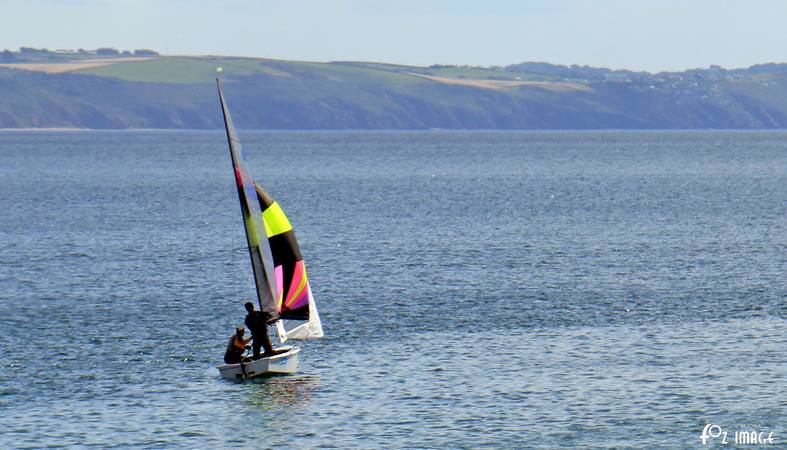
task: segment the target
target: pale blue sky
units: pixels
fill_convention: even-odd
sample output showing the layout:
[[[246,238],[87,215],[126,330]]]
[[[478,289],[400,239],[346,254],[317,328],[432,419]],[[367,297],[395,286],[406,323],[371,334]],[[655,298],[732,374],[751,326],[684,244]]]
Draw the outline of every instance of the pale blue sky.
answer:
[[[594,0],[476,0],[149,0],[0,0],[0,48],[17,48],[22,45],[53,49],[110,46],[122,49],[153,48],[169,54],[222,54],[319,61],[340,60],[364,60],[426,65],[434,63],[503,65],[525,61],[544,61],[563,64],[581,64],[652,71],[679,70],[716,64],[731,68],[766,62],[787,62],[787,1],[775,0]]]

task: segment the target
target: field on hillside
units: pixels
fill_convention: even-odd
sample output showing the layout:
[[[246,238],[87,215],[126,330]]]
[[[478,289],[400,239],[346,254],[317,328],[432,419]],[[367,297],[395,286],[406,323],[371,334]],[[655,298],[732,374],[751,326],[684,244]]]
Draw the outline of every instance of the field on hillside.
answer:
[[[415,83],[420,80],[402,73],[365,67],[359,67],[328,63],[289,61],[249,58],[213,57],[167,57],[141,62],[123,62],[102,67],[92,67],[79,71],[79,73],[108,77],[135,82],[168,83],[209,83],[215,80],[217,67],[223,67],[223,76],[229,79],[240,77],[258,75],[286,78],[305,77],[316,77],[348,82]]]
[[[507,71],[499,69],[463,66],[410,66],[379,63],[347,62],[326,63],[239,57],[183,56],[81,59],[45,62],[0,64],[0,67],[54,73],[75,73],[107,77],[131,82],[189,84],[201,84],[212,83],[216,76],[216,67],[224,68],[224,77],[230,82],[238,77],[265,76],[287,78],[314,78],[351,83],[408,84],[431,82],[482,88],[512,88],[527,85],[529,81],[547,82],[550,78],[543,75]]]
[[[115,78],[127,81],[161,83],[209,83],[215,79],[216,67],[224,67],[224,76],[229,79],[246,76],[263,75],[278,77],[316,77],[330,80],[357,83],[423,83],[425,78],[435,82],[449,82],[451,78],[509,81],[542,79],[544,77],[526,74],[479,68],[432,68],[371,63],[327,63],[275,60],[255,58],[207,57],[163,57],[145,61],[122,61],[99,67],[84,67],[79,73]],[[497,85],[479,83],[477,87],[514,87],[518,85],[501,83]],[[434,76],[434,78],[413,76],[414,74]]]

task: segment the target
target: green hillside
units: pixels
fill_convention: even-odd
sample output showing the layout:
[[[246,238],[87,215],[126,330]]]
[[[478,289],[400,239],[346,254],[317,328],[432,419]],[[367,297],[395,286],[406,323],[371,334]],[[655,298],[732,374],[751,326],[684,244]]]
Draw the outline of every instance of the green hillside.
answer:
[[[206,57],[168,57],[149,60],[117,63],[107,66],[80,70],[75,73],[87,74],[135,82],[162,83],[211,83],[215,81],[217,67],[222,67],[224,76],[232,78],[255,75],[264,75],[283,78],[304,77],[316,77],[346,82],[407,83],[419,82],[418,79],[403,73],[367,67],[356,67],[339,64],[272,60],[249,58]]]
[[[171,57],[142,61],[122,62],[107,66],[81,70],[74,73],[87,74],[133,82],[160,83],[209,83],[215,80],[217,65],[231,66],[231,72],[237,75],[248,75],[258,73],[262,71],[264,63],[260,60],[236,58],[199,58]]]
[[[58,54],[51,59],[39,53],[25,60],[13,56],[14,63],[0,64],[0,128],[45,127],[112,128],[221,128],[221,118],[216,109],[214,79],[219,65],[239,127],[266,129],[418,129],[437,128],[460,129],[729,128],[787,128],[787,65],[769,64],[729,71],[719,68],[655,74],[579,66],[560,66],[544,63],[525,63],[502,67],[481,67],[436,65],[427,67],[352,61],[326,63],[231,57],[148,56],[97,60],[84,57],[69,60]]]

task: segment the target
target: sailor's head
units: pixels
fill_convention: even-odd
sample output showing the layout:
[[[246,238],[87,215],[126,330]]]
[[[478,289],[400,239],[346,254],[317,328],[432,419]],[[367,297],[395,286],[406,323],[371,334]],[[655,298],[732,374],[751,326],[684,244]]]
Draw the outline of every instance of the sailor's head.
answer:
[[[239,325],[241,326],[236,327],[236,335],[241,336],[243,336],[245,332],[245,328],[243,325]]]
[[[244,305],[246,310],[249,312],[253,312],[254,310],[254,305],[251,301],[247,301]]]

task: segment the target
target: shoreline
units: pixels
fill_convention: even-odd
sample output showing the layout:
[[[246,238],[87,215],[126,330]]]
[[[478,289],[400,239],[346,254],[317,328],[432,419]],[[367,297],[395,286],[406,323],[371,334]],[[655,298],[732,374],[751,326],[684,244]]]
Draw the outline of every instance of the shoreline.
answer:
[[[371,128],[332,129],[320,128],[304,128],[288,129],[240,129],[246,132],[310,132],[323,133],[346,132],[354,133],[361,132],[562,132],[575,133],[598,132],[627,132],[650,133],[673,132],[726,132],[733,133],[746,132],[769,133],[787,132],[787,128],[635,128],[581,128],[573,129],[551,128],[518,129],[496,128]],[[182,128],[88,128],[66,127],[51,127],[33,128],[27,127],[25,128],[0,128],[0,133],[9,133],[13,132],[30,133],[40,132],[44,133],[65,132],[191,132],[206,133],[223,132],[224,128],[206,129]]]
[[[208,129],[190,129],[168,128],[88,128],[66,127],[52,127],[32,128],[28,127],[26,128],[0,128],[0,133],[3,132],[114,132],[137,131],[143,131],[147,132],[160,131],[166,132],[175,131],[202,132],[224,131],[222,128]]]
[[[0,132],[10,132],[14,131],[29,132],[46,131],[51,132],[74,131],[90,131],[94,129],[86,128],[64,127],[48,127],[46,128],[0,128]]]

